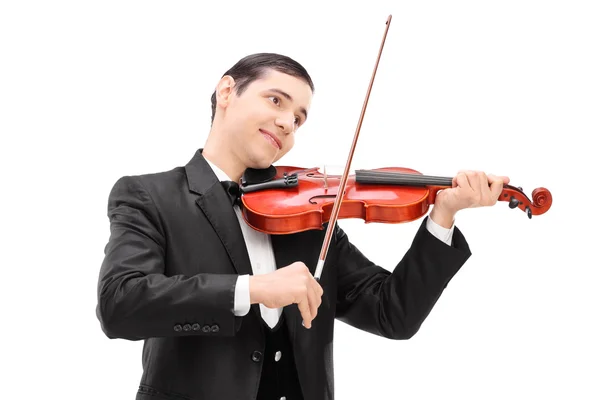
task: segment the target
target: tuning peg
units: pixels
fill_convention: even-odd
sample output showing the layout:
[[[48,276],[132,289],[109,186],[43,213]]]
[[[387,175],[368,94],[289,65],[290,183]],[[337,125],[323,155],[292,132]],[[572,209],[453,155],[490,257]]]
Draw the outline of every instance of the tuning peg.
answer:
[[[529,206],[526,206],[525,210],[528,217],[530,220],[532,217],[532,212]]]
[[[519,204],[519,200],[517,199],[513,196],[511,196],[509,203],[509,207],[512,209],[516,208]]]
[[[519,191],[523,192],[521,191],[523,191],[522,187],[518,187],[516,188],[520,190]]]

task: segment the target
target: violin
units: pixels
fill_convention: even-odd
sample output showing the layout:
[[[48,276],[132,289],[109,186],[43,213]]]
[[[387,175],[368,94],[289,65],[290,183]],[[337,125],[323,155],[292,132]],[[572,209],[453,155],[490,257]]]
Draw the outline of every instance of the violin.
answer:
[[[330,221],[335,200],[340,191],[342,175],[327,175],[326,171],[320,172],[318,167],[305,169],[291,166],[278,166],[265,173],[261,180],[258,173],[251,171],[254,175],[251,183],[247,176],[242,181],[241,192],[242,213],[247,223],[256,230],[271,234],[288,234],[315,229],[323,229],[324,224]],[[435,202],[436,195],[441,190],[452,187],[452,178],[423,175],[419,172],[410,168],[388,167],[369,170],[357,170],[354,175],[350,175],[343,194],[338,218],[359,218],[368,223],[402,223],[416,220],[424,216]],[[530,219],[535,215],[541,215],[549,209],[552,203],[552,196],[548,189],[541,187],[533,190],[531,201],[521,188],[505,184],[498,200],[508,202],[509,208],[523,210]]]
[[[390,25],[392,16],[388,15],[383,37],[343,174],[338,176],[328,176],[315,168],[301,168],[289,166],[275,166],[262,170],[247,169],[240,184],[242,213],[247,223],[255,229],[270,234],[287,234],[313,229],[324,229],[324,223],[329,222],[315,271],[315,279],[319,282],[337,218],[362,218],[365,222],[396,223],[413,221],[423,216],[434,202],[439,190],[452,187],[452,178],[423,175],[419,172],[408,168],[392,167],[369,170],[357,170],[353,176],[349,174],[351,163],[385,41]],[[531,201],[520,188],[505,184],[498,200],[508,202],[509,207],[522,209],[529,218],[545,213],[552,205],[552,196],[546,188],[538,188],[533,191]]]

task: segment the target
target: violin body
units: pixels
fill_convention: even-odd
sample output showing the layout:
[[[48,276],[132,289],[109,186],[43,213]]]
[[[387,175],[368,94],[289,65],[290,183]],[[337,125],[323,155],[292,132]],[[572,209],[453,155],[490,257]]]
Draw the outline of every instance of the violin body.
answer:
[[[324,224],[330,220],[335,200],[340,188],[341,176],[324,174],[316,168],[308,169],[290,166],[277,166],[273,182],[293,175],[298,182],[287,187],[275,188],[245,192],[241,197],[243,215],[246,222],[256,230],[271,234],[289,234],[314,229],[322,230]],[[416,220],[424,216],[435,201],[438,191],[452,186],[452,178],[426,176],[413,169],[398,167],[388,167],[369,170],[359,170],[356,175],[348,175],[339,211],[338,218],[359,218],[368,223],[402,223]],[[551,205],[551,195],[547,189],[539,188],[533,193],[534,201],[530,201],[520,189],[506,184],[498,200],[510,201],[511,208],[520,208],[528,213],[529,217],[545,212]]]

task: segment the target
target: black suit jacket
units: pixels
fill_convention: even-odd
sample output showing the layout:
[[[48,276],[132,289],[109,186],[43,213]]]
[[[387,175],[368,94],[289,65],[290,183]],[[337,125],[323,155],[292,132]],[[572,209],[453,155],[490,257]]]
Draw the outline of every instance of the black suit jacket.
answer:
[[[235,282],[239,274],[253,274],[239,224],[225,191],[203,156],[200,148],[186,166],[166,172],[120,178],[111,190],[108,203],[110,234],[99,276],[97,316],[107,337],[143,341],[143,373],[136,399],[244,400],[255,398],[259,384],[265,339],[262,333],[260,309],[256,304],[245,317],[237,317],[233,314]],[[452,246],[446,245],[427,231],[424,219],[409,249],[392,273],[368,260],[349,240],[343,230],[336,226],[321,279],[324,291],[322,304],[310,330],[303,328],[301,316],[295,304],[284,308],[304,396],[308,400],[329,400],[334,398],[333,342],[335,318],[362,330],[391,339],[408,339],[416,333],[450,280],[470,256],[470,250],[461,232],[455,227]],[[316,230],[290,235],[273,235],[272,241],[278,268],[302,260],[314,273],[325,231]]]

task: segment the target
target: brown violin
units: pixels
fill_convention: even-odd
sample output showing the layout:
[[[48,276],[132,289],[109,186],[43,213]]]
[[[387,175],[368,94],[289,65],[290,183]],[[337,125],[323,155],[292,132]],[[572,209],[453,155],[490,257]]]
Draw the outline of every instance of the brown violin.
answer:
[[[330,220],[335,200],[340,188],[341,176],[321,173],[318,168],[305,169],[291,166],[276,166],[274,176],[265,182],[242,185],[242,212],[247,223],[255,229],[270,234],[289,234],[314,229],[323,229],[324,224]],[[338,218],[361,218],[367,223],[400,223],[414,221],[424,216],[435,202],[436,195],[439,190],[452,187],[452,178],[424,175],[412,169],[395,167],[367,170],[357,170],[355,174],[349,176],[341,202]],[[529,218],[545,213],[553,203],[550,191],[543,187],[534,189],[531,201],[520,187],[505,185],[498,199],[507,202],[510,208],[523,210]]]

